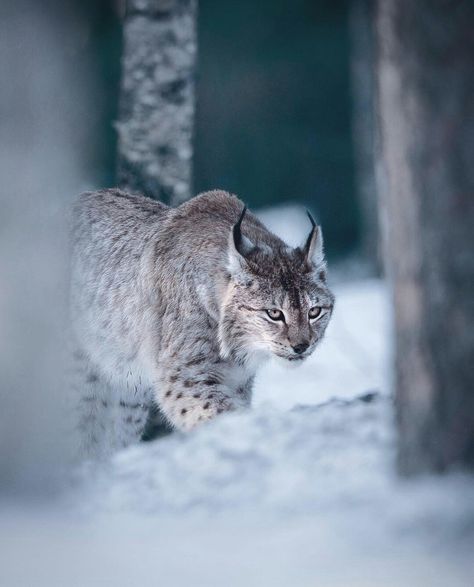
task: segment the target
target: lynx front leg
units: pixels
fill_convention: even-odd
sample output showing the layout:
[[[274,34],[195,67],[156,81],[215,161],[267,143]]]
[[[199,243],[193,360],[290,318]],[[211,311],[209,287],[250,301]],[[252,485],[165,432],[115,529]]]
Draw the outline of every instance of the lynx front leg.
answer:
[[[198,425],[212,419],[222,413],[244,408],[249,405],[250,391],[246,385],[233,389],[225,382],[225,373],[221,365],[214,364],[210,367],[203,365],[193,365],[194,369],[190,369],[190,361],[187,365],[178,368],[164,377],[160,389],[159,403],[163,412],[172,425],[178,429],[185,431],[191,430]]]

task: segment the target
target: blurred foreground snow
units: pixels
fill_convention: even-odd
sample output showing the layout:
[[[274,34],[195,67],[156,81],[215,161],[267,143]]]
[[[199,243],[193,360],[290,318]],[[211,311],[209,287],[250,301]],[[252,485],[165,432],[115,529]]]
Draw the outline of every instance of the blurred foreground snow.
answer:
[[[0,509],[0,570],[4,587],[29,585],[74,586],[161,584],[183,586],[361,586],[468,586],[474,573],[474,506],[472,477],[459,475],[402,482],[394,474],[395,448],[391,400],[387,392],[387,308],[383,285],[375,279],[337,286],[338,309],[331,329],[317,356],[299,369],[277,371],[269,364],[259,379],[254,409],[246,413],[226,415],[190,435],[178,434],[128,449],[100,468],[86,467],[78,474],[78,482],[59,504],[21,510],[18,504]],[[375,388],[382,392],[354,399],[358,394]]]

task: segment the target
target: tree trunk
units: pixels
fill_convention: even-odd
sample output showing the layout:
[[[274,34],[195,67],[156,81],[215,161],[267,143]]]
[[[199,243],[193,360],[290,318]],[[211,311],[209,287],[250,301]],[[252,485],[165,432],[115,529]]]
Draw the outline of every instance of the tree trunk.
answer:
[[[118,183],[123,187],[175,205],[191,197],[192,161],[192,143],[194,108],[194,85],[196,54],[196,18],[197,8],[195,0],[127,0],[124,21],[124,43],[119,121],[117,125],[118,133]]]
[[[356,172],[356,185],[361,215],[361,237],[362,252],[373,272],[379,274],[381,270],[381,247],[379,233],[375,164],[375,82],[374,78],[375,60],[375,37],[374,24],[375,0],[354,0],[351,5],[350,18],[351,50],[351,70],[353,101],[352,123],[355,152]]]
[[[474,167],[472,159],[474,147],[474,3],[466,1],[427,0],[379,0],[377,22],[380,57],[378,72],[382,145],[387,189],[383,195],[387,226],[386,253],[387,265],[394,289],[396,342],[396,396],[400,437],[399,462],[401,471],[407,474],[429,470],[444,470],[453,465],[474,466]]]

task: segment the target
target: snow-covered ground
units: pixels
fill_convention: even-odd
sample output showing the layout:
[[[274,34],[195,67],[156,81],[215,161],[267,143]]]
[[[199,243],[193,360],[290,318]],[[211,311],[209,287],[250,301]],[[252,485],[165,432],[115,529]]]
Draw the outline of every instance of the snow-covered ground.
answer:
[[[406,481],[396,478],[394,465],[396,449],[389,384],[390,322],[386,287],[377,279],[363,279],[347,282],[335,279],[336,310],[326,338],[312,359],[299,368],[286,370],[270,362],[258,376],[253,409],[246,413],[225,415],[189,435],[177,434],[125,450],[99,469],[87,468],[80,471],[73,487],[49,503],[0,502],[0,583],[1,587],[38,586],[133,586],[137,585],[278,587],[297,586],[452,587],[472,585],[474,574],[474,480],[463,474]]]
[[[10,508],[0,526],[3,585],[79,586],[161,584],[169,585],[290,586],[467,586],[472,584],[474,516],[471,479],[458,477],[402,483],[392,473],[394,447],[389,398],[373,397],[371,401],[331,401],[322,407],[300,407],[289,411],[258,409],[247,414],[225,416],[192,435],[171,437],[124,451],[63,503],[50,511],[16,511]]]

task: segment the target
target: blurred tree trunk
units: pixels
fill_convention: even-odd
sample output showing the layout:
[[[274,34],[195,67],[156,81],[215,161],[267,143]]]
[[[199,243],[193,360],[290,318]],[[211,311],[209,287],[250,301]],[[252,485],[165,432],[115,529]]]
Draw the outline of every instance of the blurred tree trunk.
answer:
[[[178,204],[191,196],[192,165],[192,144],[194,109],[194,86],[196,55],[196,20],[197,8],[195,0],[127,0],[124,18],[124,41],[119,121],[117,125],[118,133],[118,179],[121,186],[173,204]]]
[[[381,270],[381,248],[379,234],[378,211],[375,172],[376,163],[375,158],[375,85],[374,74],[376,58],[375,51],[375,37],[374,24],[375,0],[354,0],[351,5],[350,18],[351,50],[351,70],[353,101],[353,139],[355,148],[356,176],[357,189],[361,216],[362,251],[365,258],[369,263],[373,271],[378,274]]]
[[[395,298],[396,358],[396,395],[400,438],[399,463],[401,471],[406,474],[428,470],[443,470],[455,464],[474,466],[474,167],[472,158],[474,150],[474,3],[467,1],[426,0],[379,0],[377,22],[380,56],[378,75],[383,156],[387,189],[383,195],[387,222],[386,258]]]

